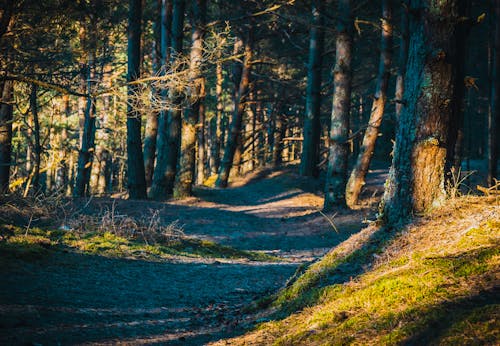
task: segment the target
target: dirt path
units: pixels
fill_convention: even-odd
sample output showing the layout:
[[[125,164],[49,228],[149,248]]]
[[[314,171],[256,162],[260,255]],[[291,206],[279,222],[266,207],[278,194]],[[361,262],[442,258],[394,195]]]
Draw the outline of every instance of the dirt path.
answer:
[[[114,259],[70,253],[57,253],[36,261],[5,260],[0,272],[0,344],[39,344],[46,345],[63,344],[169,344],[196,345],[239,333],[246,325],[245,316],[239,311],[243,306],[282,287],[298,265],[316,258],[363,226],[360,221],[371,216],[367,209],[336,215],[332,218],[339,232],[334,231],[327,219],[318,212],[323,200],[315,193],[319,188],[312,183],[287,171],[279,171],[249,178],[240,186],[224,190],[202,189],[197,191],[198,198],[162,203],[116,200],[116,207],[119,212],[137,216],[149,209],[159,209],[164,222],[180,221],[186,234],[215,241],[241,249],[266,251],[289,259],[293,263],[279,263],[200,261],[181,263],[162,263],[137,260]],[[95,200],[88,208],[97,211],[109,205],[111,200]]]

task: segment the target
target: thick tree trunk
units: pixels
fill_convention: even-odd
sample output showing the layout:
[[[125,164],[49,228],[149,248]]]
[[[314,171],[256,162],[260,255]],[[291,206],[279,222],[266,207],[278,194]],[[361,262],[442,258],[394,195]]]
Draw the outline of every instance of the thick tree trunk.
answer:
[[[0,193],[9,193],[9,188],[10,172],[12,148],[12,132],[13,110],[13,81],[5,81],[0,84],[1,97],[0,104]]]
[[[147,115],[145,131],[144,148],[144,156],[145,176],[147,188],[151,186],[154,167],[158,129],[159,112],[153,111]],[[162,60],[162,52],[163,52],[161,43],[162,41],[162,0],[156,0],[155,14],[155,18],[153,22],[153,35],[154,37],[152,47],[152,70],[153,75],[157,76],[161,74]],[[153,95],[153,100],[160,95],[161,91],[159,90],[152,90]]]
[[[310,32],[309,57],[306,97],[306,106],[304,124],[304,137],[300,168],[300,174],[304,176],[317,176],[319,172],[318,166],[319,160],[320,134],[321,130],[320,116],[321,104],[321,83],[322,61],[323,49],[324,45],[323,18],[321,12],[323,9],[323,0],[316,0],[312,2],[312,20]]]
[[[135,199],[141,199],[146,198],[146,187],[145,172],[142,148],[141,133],[141,115],[139,111],[132,106],[133,102],[128,102],[127,107],[127,147],[128,189],[130,198]],[[140,77],[141,43],[142,0],[129,0],[128,37],[128,65],[127,82],[129,83],[134,81]],[[129,100],[137,93],[138,86],[130,83],[127,88]]]
[[[181,134],[180,135],[181,119],[181,108],[182,97],[176,90],[169,90],[169,97],[172,107],[168,112],[163,112],[160,116],[157,142],[156,163],[153,175],[153,180],[149,195],[152,198],[158,200],[166,200],[173,192],[173,190],[177,167]],[[182,48],[184,21],[185,5],[185,0],[174,0],[172,11],[172,28],[171,32],[172,38],[170,53],[170,63],[182,55]]]
[[[488,174],[487,179],[488,185],[493,185],[495,178],[499,178],[497,169],[498,161],[498,140],[500,116],[500,77],[499,73],[500,67],[500,0],[495,0],[495,9],[496,23],[494,37],[494,48],[491,81],[490,112],[488,118]]]
[[[338,17],[336,47],[336,64],[333,72],[334,80],[334,87],[333,106],[331,118],[328,165],[326,180],[325,192],[324,209],[329,210],[336,206],[345,206],[345,192],[347,176],[349,123],[352,79],[351,71],[352,51],[352,41],[353,23],[350,0],[339,0],[338,5]]]
[[[398,119],[402,109],[402,103],[404,92],[404,82],[408,57],[409,39],[409,25],[408,12],[409,0],[402,1],[401,22],[400,35],[401,33],[399,52],[398,70],[397,75],[395,91],[395,97],[396,103],[395,107],[396,111],[396,116]]]
[[[92,166],[93,156],[95,149],[95,139],[96,123],[95,114],[95,100],[90,96],[88,96],[84,113],[83,128],[81,132],[81,142],[80,149],[78,156],[77,170],[73,195],[76,197],[82,197],[88,194],[88,188]],[[89,56],[87,68],[88,74],[86,91],[91,94],[92,88],[92,82],[94,78],[94,61],[90,54]]]
[[[194,182],[194,178],[196,158],[196,131],[204,132],[203,126],[197,128],[200,117],[201,104],[203,100],[204,85],[205,81],[201,69],[200,70],[203,57],[203,45],[206,5],[206,0],[194,0],[192,4],[193,19],[192,20],[192,45],[190,55],[189,79],[192,84],[190,88],[189,102],[189,106],[185,108],[182,121],[182,126],[179,165],[174,190],[174,197],[179,198],[187,197],[192,195],[192,187]],[[201,175],[203,175],[203,162]]]
[[[412,214],[423,212],[442,203],[445,198],[445,167],[447,152],[449,122],[453,111],[455,79],[454,64],[457,46],[456,27],[459,21],[458,0],[439,1],[422,0],[413,2],[410,11],[410,30],[411,34],[408,63],[405,84],[404,103],[397,131],[393,160],[381,207],[382,217],[387,224],[394,225],[406,221]]]
[[[231,121],[228,138],[220,168],[218,177],[216,183],[216,187],[227,187],[229,177],[238,143],[238,138],[240,135],[243,115],[245,108],[245,102],[247,97],[249,85],[252,54],[251,35],[249,31],[244,47],[244,57],[239,87],[236,94],[235,101],[235,107]]]
[[[375,93],[370,116],[357,159],[352,171],[346,187],[346,201],[349,206],[357,204],[362,188],[365,183],[365,178],[369,168],[375,147],[379,132],[379,128],[383,119],[387,96],[387,92],[389,81],[392,50],[392,36],[393,32],[392,23],[392,10],[390,0],[382,0],[381,49],[379,67]]]

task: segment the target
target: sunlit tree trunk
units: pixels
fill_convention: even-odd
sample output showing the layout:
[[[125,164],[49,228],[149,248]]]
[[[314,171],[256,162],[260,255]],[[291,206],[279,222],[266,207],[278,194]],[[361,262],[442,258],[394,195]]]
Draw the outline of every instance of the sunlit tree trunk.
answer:
[[[357,159],[352,171],[346,187],[346,201],[349,206],[357,204],[362,188],[365,183],[365,179],[375,148],[376,141],[379,134],[379,129],[383,119],[387,96],[387,92],[389,81],[392,50],[392,36],[393,32],[392,23],[392,15],[391,0],[382,0],[381,50],[378,73],[375,93],[370,116]]]
[[[390,226],[406,221],[412,214],[423,212],[442,203],[445,198],[445,166],[447,153],[448,133],[454,105],[455,70],[454,66],[457,46],[456,26],[460,19],[458,0],[435,1],[423,0],[412,1],[410,9],[410,42],[408,63],[405,84],[404,103],[397,131],[392,164],[381,207],[383,219]]]
[[[207,145],[206,141],[207,137],[205,132],[206,128],[205,98],[206,96],[205,85],[205,78],[203,78],[200,92],[199,101],[199,119],[197,127],[197,169],[196,182],[198,185],[202,185],[205,179],[207,159],[206,158],[207,149]]]
[[[351,11],[351,5],[350,0],[339,0],[338,5],[338,16],[336,46],[336,64],[333,72],[334,82],[334,86],[333,107],[331,117],[331,124],[329,138],[329,152],[325,191],[324,209],[327,210],[331,209],[335,206],[345,206],[345,192],[347,176],[349,123],[352,78],[351,74],[353,21]]]
[[[37,98],[38,88],[36,84],[31,84],[30,101],[30,111],[32,116],[33,122],[33,132],[34,148],[33,155],[33,165],[31,175],[32,184],[32,188],[35,194],[40,192],[40,177],[41,155],[42,147],[41,149],[40,128],[40,124],[38,110],[38,102]]]
[[[196,137],[197,131],[204,132],[203,126],[196,128],[200,120],[200,112],[204,89],[203,85],[205,82],[201,69],[200,70],[203,56],[203,44],[206,4],[206,0],[196,0],[192,2],[192,10],[193,14],[192,23],[192,43],[190,55],[189,79],[192,84],[190,87],[189,102],[189,106],[184,109],[182,123],[180,153],[179,164],[174,191],[174,197],[181,198],[192,195],[192,187],[194,182],[194,178],[196,158]],[[203,162],[202,165],[202,170],[201,174],[203,174]],[[199,149],[202,149],[200,144]]]
[[[133,101],[130,101],[138,91],[138,86],[133,84],[128,84],[128,95],[129,101],[127,104],[127,145],[128,189],[130,198],[135,199],[139,199],[146,198],[146,188],[145,171],[143,161],[143,157],[141,135],[141,115],[139,111],[133,107]],[[129,0],[128,37],[128,65],[127,82],[129,83],[134,81],[140,77],[141,43],[142,0]]]
[[[487,178],[489,186],[494,184],[494,178],[499,178],[497,169],[498,159],[498,140],[500,116],[500,77],[499,73],[500,65],[500,0],[495,0],[495,13],[496,21],[494,37],[494,45],[491,81],[490,112],[488,118],[488,174]]]
[[[13,102],[13,81],[5,81],[0,84],[1,89],[0,112],[0,193],[8,193],[9,191],[10,168],[11,164],[12,142],[12,138]]]
[[[244,46],[244,55],[241,76],[235,99],[235,106],[229,130],[228,138],[216,183],[216,187],[227,187],[229,176],[237,147],[242,125],[242,120],[245,108],[245,103],[247,96],[249,86],[251,62],[252,56],[251,35],[249,31]]]
[[[324,43],[323,18],[321,12],[323,9],[323,0],[316,0],[312,2],[312,20],[310,32],[308,74],[306,96],[306,106],[304,124],[304,137],[300,168],[300,174],[304,176],[317,176],[319,172],[318,166],[319,160],[319,147],[321,127],[320,119],[321,103],[321,83],[322,59]]]
[[[71,115],[70,99],[68,95],[64,95],[62,100],[63,104],[62,121],[62,127],[60,135],[59,152],[59,162],[56,175],[56,188],[60,191],[64,193],[69,183],[69,169],[72,168],[68,166],[70,154],[69,151],[68,119]]]
[[[172,105],[170,111],[161,113],[159,124],[157,142],[156,161],[151,189],[149,194],[151,198],[158,200],[166,200],[173,192],[173,190],[177,167],[179,153],[181,120],[181,108],[182,96],[176,90],[169,90],[169,101]],[[170,52],[170,62],[172,63],[182,55],[182,48],[185,9],[185,0],[174,0],[172,11],[172,27],[171,32],[172,38]]]
[[[220,55],[216,65],[216,82],[215,89],[216,103],[215,126],[215,130],[212,136],[212,143],[210,161],[211,174],[213,175],[217,174],[220,166],[221,146],[221,142],[223,142],[222,126],[223,108],[222,92],[223,82],[223,68],[222,63]]]

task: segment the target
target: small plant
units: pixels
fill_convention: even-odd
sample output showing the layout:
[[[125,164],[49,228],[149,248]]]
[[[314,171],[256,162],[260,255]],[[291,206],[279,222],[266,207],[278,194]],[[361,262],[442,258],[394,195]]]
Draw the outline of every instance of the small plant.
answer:
[[[457,171],[453,166],[448,174],[449,176],[447,183],[447,188],[446,186],[447,193],[450,198],[456,198],[461,196],[461,191],[462,187],[466,187],[470,192],[471,188],[464,183],[471,176],[477,172],[475,171],[471,171],[466,173],[462,175],[461,167],[459,167]]]

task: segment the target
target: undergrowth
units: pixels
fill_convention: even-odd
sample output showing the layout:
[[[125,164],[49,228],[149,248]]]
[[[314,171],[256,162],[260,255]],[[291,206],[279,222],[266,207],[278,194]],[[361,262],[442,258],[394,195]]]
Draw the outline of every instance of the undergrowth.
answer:
[[[298,278],[266,302],[275,311],[274,320],[260,325],[256,330],[238,338],[221,341],[221,344],[242,345],[335,345],[354,344],[387,345],[410,344],[478,344],[495,345],[500,341],[500,323],[498,318],[500,309],[500,215],[498,202],[490,198],[464,197],[399,231],[389,231],[372,225],[335,248],[321,260],[313,264]]]
[[[73,250],[88,254],[115,257],[156,260],[173,259],[181,257],[196,258],[231,259],[244,259],[252,261],[278,261],[278,258],[259,252],[239,250],[209,241],[180,236],[173,238],[160,240],[153,242],[148,242],[141,238],[127,238],[108,231],[85,231],[49,230],[38,228],[27,229],[10,225],[0,225],[0,233],[4,235],[0,245],[0,252],[3,258],[13,257],[23,259],[31,259],[40,257],[56,251],[64,251]]]

